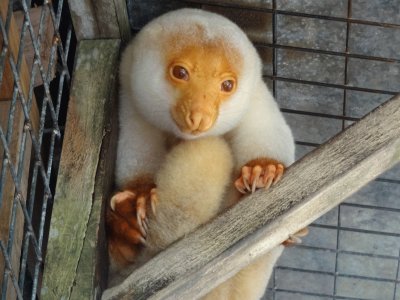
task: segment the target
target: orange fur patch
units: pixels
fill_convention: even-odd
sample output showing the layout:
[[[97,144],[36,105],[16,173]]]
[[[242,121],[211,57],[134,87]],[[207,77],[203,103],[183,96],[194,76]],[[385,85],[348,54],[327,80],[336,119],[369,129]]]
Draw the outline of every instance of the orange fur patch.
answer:
[[[148,175],[145,175],[127,182],[124,186],[122,190],[128,190],[133,192],[137,197],[118,202],[115,207],[115,211],[112,210],[109,205],[106,212],[106,229],[108,241],[109,254],[119,266],[125,266],[134,262],[139,251],[142,246],[140,241],[141,235],[137,218],[137,207],[136,203],[139,196],[150,192],[156,186],[152,177]]]
[[[285,168],[284,164],[276,160],[267,158],[258,158],[251,160],[244,165],[246,166],[253,167],[257,165],[264,167],[265,166],[272,164],[276,165],[278,164],[282,164]],[[240,177],[241,170],[239,170],[238,174]]]
[[[168,80],[177,92],[177,97],[175,105],[172,109],[171,113],[173,118],[182,131],[197,134],[196,130],[200,132],[206,131],[212,127],[218,117],[219,107],[221,103],[228,100],[231,95],[235,93],[237,86],[243,62],[238,51],[230,45],[226,43],[224,39],[207,39],[206,34],[200,24],[190,36],[182,36],[178,34],[171,34],[168,38],[168,43],[163,47],[166,51],[165,55],[166,67],[165,73]],[[184,80],[175,79],[171,72],[172,67],[177,65],[182,66],[189,72],[189,80]],[[221,91],[221,84],[226,80],[231,80],[234,84],[232,91],[228,92]],[[191,126],[191,120],[196,119],[196,117],[187,117],[191,115],[197,115],[203,122],[202,126]]]

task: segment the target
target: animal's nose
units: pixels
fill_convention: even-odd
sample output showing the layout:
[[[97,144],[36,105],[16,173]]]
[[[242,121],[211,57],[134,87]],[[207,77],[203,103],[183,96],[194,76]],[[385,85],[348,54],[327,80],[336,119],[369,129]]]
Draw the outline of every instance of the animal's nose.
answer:
[[[211,115],[200,111],[195,110],[193,111],[189,111],[186,116],[185,119],[186,124],[188,129],[194,134],[199,133],[206,131],[212,127],[213,123],[213,119]]]

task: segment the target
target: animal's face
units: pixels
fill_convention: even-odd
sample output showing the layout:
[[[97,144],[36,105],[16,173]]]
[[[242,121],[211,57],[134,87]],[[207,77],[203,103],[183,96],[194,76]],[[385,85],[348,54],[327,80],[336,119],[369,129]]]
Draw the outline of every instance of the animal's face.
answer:
[[[244,33],[234,24],[222,16],[198,10],[184,9],[165,14],[146,25],[124,53],[120,76],[122,86],[121,93],[132,99],[136,109],[149,123],[180,138],[186,139],[225,134],[237,126],[245,112],[256,87],[261,78],[261,64],[256,51]]]
[[[175,99],[170,111],[172,117],[177,126],[183,133],[191,135],[198,135],[211,129],[215,123],[219,114],[221,104],[229,100],[232,95],[236,92],[240,73],[240,61],[238,60],[234,66],[229,62],[224,53],[217,43],[206,43],[202,45],[185,47],[176,51],[172,51],[167,54],[165,74],[167,80],[175,92]]]

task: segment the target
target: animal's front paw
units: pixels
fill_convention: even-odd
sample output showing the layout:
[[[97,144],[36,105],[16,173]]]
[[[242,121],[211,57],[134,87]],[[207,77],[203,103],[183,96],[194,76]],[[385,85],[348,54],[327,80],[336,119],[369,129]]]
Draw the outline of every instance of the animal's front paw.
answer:
[[[283,246],[288,247],[296,245],[301,243],[301,237],[303,237],[307,235],[309,231],[307,227],[304,228],[292,235],[290,235],[288,239],[282,243]]]
[[[259,188],[263,188],[267,189],[273,184],[278,182],[282,176],[285,169],[283,165],[277,161],[265,158],[250,160],[246,165],[242,167],[240,176],[238,178],[235,182],[235,186],[238,191],[244,194],[251,192],[252,193]]]
[[[116,214],[116,218],[119,218],[120,224],[124,224],[126,236],[133,242],[145,244],[145,240],[148,232],[148,210],[151,209],[154,215],[156,212],[156,206],[158,201],[155,187],[147,187],[149,188],[129,189],[117,193],[111,198],[110,205],[111,210]]]
[[[111,261],[120,267],[134,263],[142,245],[146,245],[146,238],[148,231],[148,225],[147,218],[151,211],[155,213],[157,199],[155,185],[152,179],[144,176],[130,182],[123,188],[121,192],[116,193],[111,199],[106,212],[106,226],[108,242],[108,247]]]

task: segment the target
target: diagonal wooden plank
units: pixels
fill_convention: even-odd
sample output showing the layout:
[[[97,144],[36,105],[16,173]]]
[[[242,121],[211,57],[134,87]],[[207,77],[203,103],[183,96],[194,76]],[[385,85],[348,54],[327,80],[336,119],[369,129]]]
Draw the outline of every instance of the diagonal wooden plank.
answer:
[[[117,63],[120,40],[89,40],[80,42],[78,48],[68,110],[62,153],[54,203],[41,293],[41,299],[69,299],[74,283],[79,261],[81,257],[89,219],[93,206],[98,207],[97,202],[93,204],[93,194],[95,190],[95,180],[99,162],[100,153],[106,128],[106,112],[109,108],[109,99],[114,93],[114,84],[117,72]],[[102,214],[97,209],[95,213]]]
[[[282,180],[273,188],[268,191],[260,191],[248,197],[233,208],[164,251],[140,268],[134,271],[121,285],[104,291],[103,300],[114,299],[159,299],[196,299],[227,279],[245,266],[288,238],[288,236],[306,226],[341,202],[347,197],[374,178],[400,161],[400,95],[392,99],[290,167]]]

